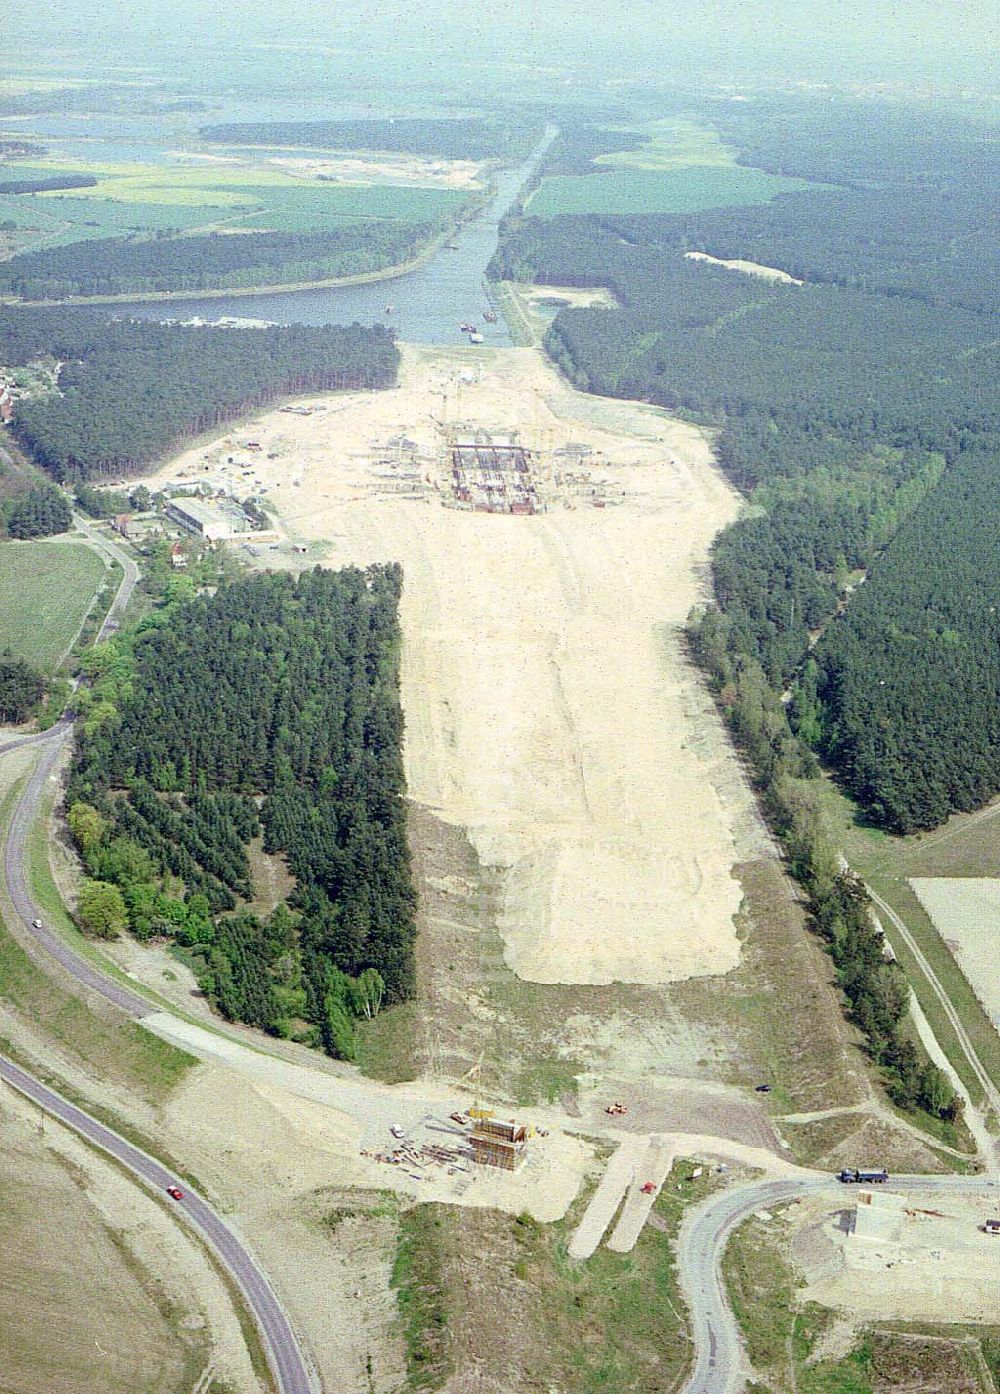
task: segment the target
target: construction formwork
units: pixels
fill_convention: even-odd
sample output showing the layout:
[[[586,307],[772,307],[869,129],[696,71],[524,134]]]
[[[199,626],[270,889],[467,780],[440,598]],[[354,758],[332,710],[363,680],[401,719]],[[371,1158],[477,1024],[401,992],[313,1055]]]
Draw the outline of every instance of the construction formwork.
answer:
[[[506,1122],[494,1119],[478,1119],[468,1138],[474,1160],[479,1164],[514,1170],[523,1158],[527,1141],[527,1128],[511,1120]]]
[[[480,511],[516,514],[532,514],[539,510],[538,497],[532,471],[533,453],[512,436],[478,433],[472,435],[455,436],[448,442],[453,490],[457,501]]]

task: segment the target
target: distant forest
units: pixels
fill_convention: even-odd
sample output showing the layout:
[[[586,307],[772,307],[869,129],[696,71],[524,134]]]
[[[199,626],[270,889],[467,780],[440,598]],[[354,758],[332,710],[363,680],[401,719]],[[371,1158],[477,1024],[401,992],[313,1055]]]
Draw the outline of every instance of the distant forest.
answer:
[[[400,568],[387,566],[235,580],[211,596],[178,605],[160,622],[98,651],[67,793],[68,819],[90,877],[81,893],[79,915],[91,933],[170,937],[184,948],[205,992],[225,1016],[352,1057],[354,1019],[413,992],[414,899],[405,829],[398,678]],[[296,883],[288,902],[264,914],[255,911],[248,847],[259,836],[267,853],[284,857]]]
[[[976,572],[987,578],[1000,566],[1000,497],[995,488],[1000,440],[1000,252],[990,218],[1000,154],[989,127],[970,117],[875,101],[771,98],[754,102],[711,104],[706,113],[747,164],[841,186],[782,195],[763,207],[716,209],[689,215],[581,216],[507,221],[492,275],[541,283],[608,286],[622,309],[563,309],[549,332],[548,349],[572,380],[591,391],[649,400],[721,429],[716,442],[721,464],[756,508],[717,540],[712,567],[723,629],[712,634],[741,671],[757,664],[774,694],[791,687],[791,717],[800,739],[827,757],[873,818],[896,831],[933,826],[953,809],[975,807],[1000,789],[1000,763],[987,753],[997,742],[1000,672],[993,660],[995,632],[964,593]],[[684,258],[689,249],[776,266],[807,282],[800,287],[770,282]]]
[[[21,445],[59,482],[70,476],[97,477],[133,473],[195,433],[223,426],[225,422],[292,392],[390,387],[395,381],[400,356],[391,331],[383,326],[315,327],[294,326],[244,330],[109,319],[107,314],[83,308],[0,310],[0,362],[10,366],[48,358],[62,362],[58,391],[18,402],[12,427]]]
[[[25,176],[20,178],[8,179],[0,176],[0,195],[27,194],[49,191],[64,190],[96,186],[98,182],[95,177],[82,174],[39,174],[35,176]]]
[[[542,123],[505,119],[427,119],[403,118],[394,120],[247,122],[213,124],[202,127],[199,134],[207,141],[226,144],[299,146],[346,151],[390,152],[459,160],[511,159],[526,155],[542,135]]]
[[[0,263],[0,291],[27,300],[239,288],[323,280],[377,271],[413,259],[438,229],[430,223],[404,223],[386,219],[312,233],[263,232],[149,239],[101,238],[21,254]]]

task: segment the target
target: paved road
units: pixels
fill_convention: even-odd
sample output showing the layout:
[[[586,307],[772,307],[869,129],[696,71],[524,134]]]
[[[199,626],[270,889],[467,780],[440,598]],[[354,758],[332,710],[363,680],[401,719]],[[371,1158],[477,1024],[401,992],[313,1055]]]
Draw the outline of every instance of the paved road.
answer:
[[[82,984],[106,998],[134,1019],[150,1014],[151,1006],[145,999],[102,973],[51,929],[33,923],[44,919],[30,892],[26,870],[27,838],[38,814],[40,800],[72,733],[72,713],[45,732],[0,744],[0,754],[32,744],[45,747],[13,814],[4,847],[4,871],[11,902],[26,931]],[[184,1200],[174,1203],[208,1243],[237,1286],[253,1316],[280,1394],[314,1394],[315,1386],[289,1320],[268,1281],[242,1243],[203,1198],[185,1187]],[[46,1086],[8,1059],[0,1055],[0,1078],[125,1166],[136,1177],[162,1191],[177,1179],[158,1162]],[[117,628],[139,574],[135,563],[113,544],[93,539],[124,565],[124,578],[97,638],[102,640]]]
[[[722,1191],[688,1215],[680,1234],[677,1253],[678,1275],[689,1309],[695,1364],[682,1394],[740,1394],[749,1373],[736,1320],[727,1304],[721,1274],[722,1255],[730,1235],[752,1212],[804,1195],[829,1191],[832,1203],[851,1204],[855,1187],[838,1184],[830,1176],[810,1175],[804,1170],[800,1175]],[[948,1176],[894,1176],[888,1190],[995,1192],[1000,1184],[991,1178]]]
[[[131,556],[113,541],[97,531],[82,516],[74,514],[74,522],[92,547],[119,563],[123,569],[123,577],[114,600],[96,637],[95,642],[102,642],[118,629],[140,574],[138,566]]]
[[[184,1199],[174,1203],[187,1221],[201,1234],[232,1277],[255,1318],[279,1389],[285,1394],[314,1394],[314,1387],[291,1326],[268,1281],[236,1236],[202,1197],[184,1185]],[[4,1056],[0,1056],[0,1076],[6,1083],[126,1167],[136,1177],[161,1193],[178,1179],[160,1163],[38,1081]]]

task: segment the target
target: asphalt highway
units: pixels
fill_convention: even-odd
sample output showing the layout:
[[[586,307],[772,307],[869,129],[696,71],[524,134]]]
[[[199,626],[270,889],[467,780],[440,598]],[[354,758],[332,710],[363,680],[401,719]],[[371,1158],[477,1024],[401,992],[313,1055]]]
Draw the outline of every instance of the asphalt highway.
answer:
[[[314,1386],[286,1314],[266,1278],[237,1237],[202,1197],[183,1184],[183,1200],[171,1202],[191,1225],[200,1233],[237,1285],[254,1317],[281,1394],[315,1394]],[[43,1084],[8,1059],[0,1055],[0,1079],[123,1165],[134,1177],[163,1194],[168,1186],[177,1185],[177,1178],[153,1158]]]

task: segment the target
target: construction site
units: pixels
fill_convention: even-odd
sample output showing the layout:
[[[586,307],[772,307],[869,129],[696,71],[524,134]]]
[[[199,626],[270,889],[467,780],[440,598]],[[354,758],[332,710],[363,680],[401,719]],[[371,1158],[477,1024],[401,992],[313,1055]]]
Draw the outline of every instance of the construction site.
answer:
[[[534,453],[512,435],[491,435],[483,430],[471,435],[453,436],[449,443],[452,485],[455,499],[479,511],[531,515],[542,509],[533,475]]]
[[[435,1168],[454,1180],[459,1192],[467,1190],[478,1168],[493,1168],[510,1172],[518,1170],[527,1159],[529,1138],[548,1134],[514,1119],[498,1119],[492,1110],[476,1107],[450,1113],[447,1120],[429,1115],[407,1128],[395,1123],[389,1129],[394,1144],[388,1147],[362,1148],[361,1155],[384,1164],[401,1168],[412,1180],[423,1181]]]

